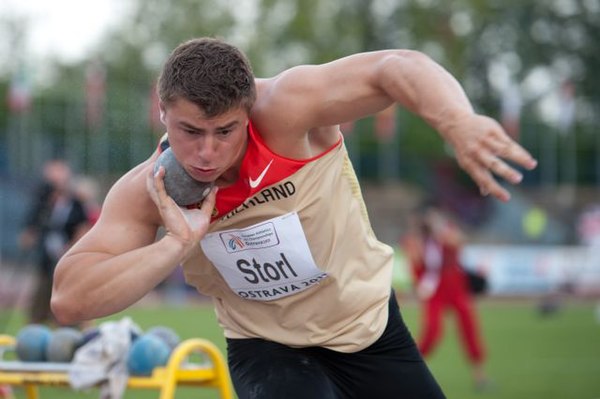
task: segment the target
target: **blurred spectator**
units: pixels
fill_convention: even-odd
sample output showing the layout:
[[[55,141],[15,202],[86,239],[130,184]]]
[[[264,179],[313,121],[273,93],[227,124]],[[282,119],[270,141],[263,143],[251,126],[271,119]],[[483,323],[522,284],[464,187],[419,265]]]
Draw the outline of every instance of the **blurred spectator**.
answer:
[[[449,308],[456,312],[461,342],[472,367],[473,378],[476,389],[485,389],[490,385],[484,370],[485,352],[478,325],[478,321],[469,286],[468,276],[460,262],[460,253],[465,237],[458,225],[446,214],[436,207],[428,206],[414,214],[407,233],[400,242],[408,257],[413,275],[417,295],[423,305],[422,322],[418,346],[424,357],[430,355],[442,338],[444,312]]]
[[[43,179],[36,192],[32,206],[26,217],[24,228],[20,236],[20,245],[23,250],[35,251],[37,261],[36,274],[37,281],[30,304],[28,315],[28,323],[54,323],[55,321],[50,309],[50,301],[54,268],[58,260],[71,244],[75,242],[89,227],[89,220],[83,204],[72,191],[72,173],[70,167],[64,160],[54,159],[47,162],[43,167]]]
[[[542,240],[544,233],[548,227],[548,217],[546,211],[541,207],[533,205],[525,213],[522,220],[522,226],[523,232],[528,241],[533,242],[538,242]]]
[[[581,213],[578,218],[576,227],[580,243],[589,247],[596,248],[600,248],[600,204],[592,204],[585,208]]]
[[[15,399],[15,397],[12,389],[10,385],[0,384],[0,399]]]

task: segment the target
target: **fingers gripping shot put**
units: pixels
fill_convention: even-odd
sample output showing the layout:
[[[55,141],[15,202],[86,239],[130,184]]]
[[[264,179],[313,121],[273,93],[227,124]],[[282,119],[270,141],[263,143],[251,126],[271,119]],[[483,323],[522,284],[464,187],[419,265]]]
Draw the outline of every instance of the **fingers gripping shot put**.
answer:
[[[444,69],[423,53],[398,48],[354,54],[320,65],[299,65],[268,78],[255,78],[248,59],[238,48],[215,38],[198,38],[179,44],[167,59],[157,82],[161,119],[166,128],[166,139],[148,159],[130,170],[114,184],[106,197],[100,219],[60,260],[55,273],[51,307],[60,322],[67,324],[120,312],[143,297],[181,265],[187,282],[204,295],[211,297],[227,342],[228,363],[235,391],[240,399],[253,398],[401,398],[437,399],[446,397],[421,356],[401,316],[392,288],[393,250],[375,236],[339,125],[376,113],[396,103],[426,120],[455,151],[457,162],[485,193],[507,202],[511,194],[496,179],[518,184],[523,173],[515,168],[532,169],[537,162],[492,119],[476,113],[458,82]],[[198,197],[184,198],[176,190],[195,191],[193,181],[199,182]],[[206,181],[215,185],[198,206],[188,207],[204,195]]]
[[[164,183],[166,192],[178,205],[183,207],[190,206],[201,203],[204,198],[209,194],[214,182],[201,182],[190,176],[178,162],[173,154],[171,148],[167,148],[157,159],[154,165],[154,173],[157,173],[161,165],[165,170]]]

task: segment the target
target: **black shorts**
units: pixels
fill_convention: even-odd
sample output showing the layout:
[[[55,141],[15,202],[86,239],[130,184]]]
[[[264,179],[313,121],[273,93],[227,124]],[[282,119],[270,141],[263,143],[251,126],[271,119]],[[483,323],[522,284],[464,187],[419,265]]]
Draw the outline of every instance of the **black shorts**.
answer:
[[[370,398],[437,399],[445,398],[444,394],[425,363],[417,347],[400,314],[393,291],[389,303],[389,314],[387,326],[383,334],[375,343],[363,350],[352,353],[343,353],[319,347],[292,348],[281,344],[261,339],[227,339],[229,368],[234,386],[239,399],[323,399]]]

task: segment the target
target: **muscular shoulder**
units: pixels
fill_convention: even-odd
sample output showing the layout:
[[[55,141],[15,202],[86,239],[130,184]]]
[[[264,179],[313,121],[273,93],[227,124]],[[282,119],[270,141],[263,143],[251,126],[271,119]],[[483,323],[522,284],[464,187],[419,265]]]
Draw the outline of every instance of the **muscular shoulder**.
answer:
[[[152,158],[138,165],[123,176],[115,183],[107,195],[103,212],[107,212],[109,217],[120,220],[127,220],[142,225],[153,226],[157,227],[160,223],[160,217],[156,208],[150,197],[146,188],[146,180],[151,171],[155,157],[154,155]]]
[[[310,100],[311,96],[311,85],[307,82],[300,82],[300,66],[286,71],[272,78],[256,80],[257,98],[250,117],[266,132],[272,129],[284,130],[292,134],[300,134],[314,127],[306,116],[311,114],[313,104]]]
[[[279,76],[274,78],[257,80],[258,97],[251,115],[252,120],[259,133],[269,148],[280,155],[294,159],[304,159],[316,156],[327,150],[339,140],[339,127],[328,125],[320,126],[315,118],[317,110],[313,109],[314,103],[306,100],[310,97],[310,85],[300,85],[291,81],[288,77]]]

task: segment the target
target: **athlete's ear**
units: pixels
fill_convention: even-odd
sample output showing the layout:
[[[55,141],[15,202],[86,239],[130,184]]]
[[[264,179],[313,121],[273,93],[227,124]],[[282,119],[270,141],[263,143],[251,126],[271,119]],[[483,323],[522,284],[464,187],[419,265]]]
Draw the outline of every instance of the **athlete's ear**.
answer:
[[[165,118],[166,111],[163,103],[161,102],[159,102],[159,103],[160,121],[164,124],[166,125]]]

